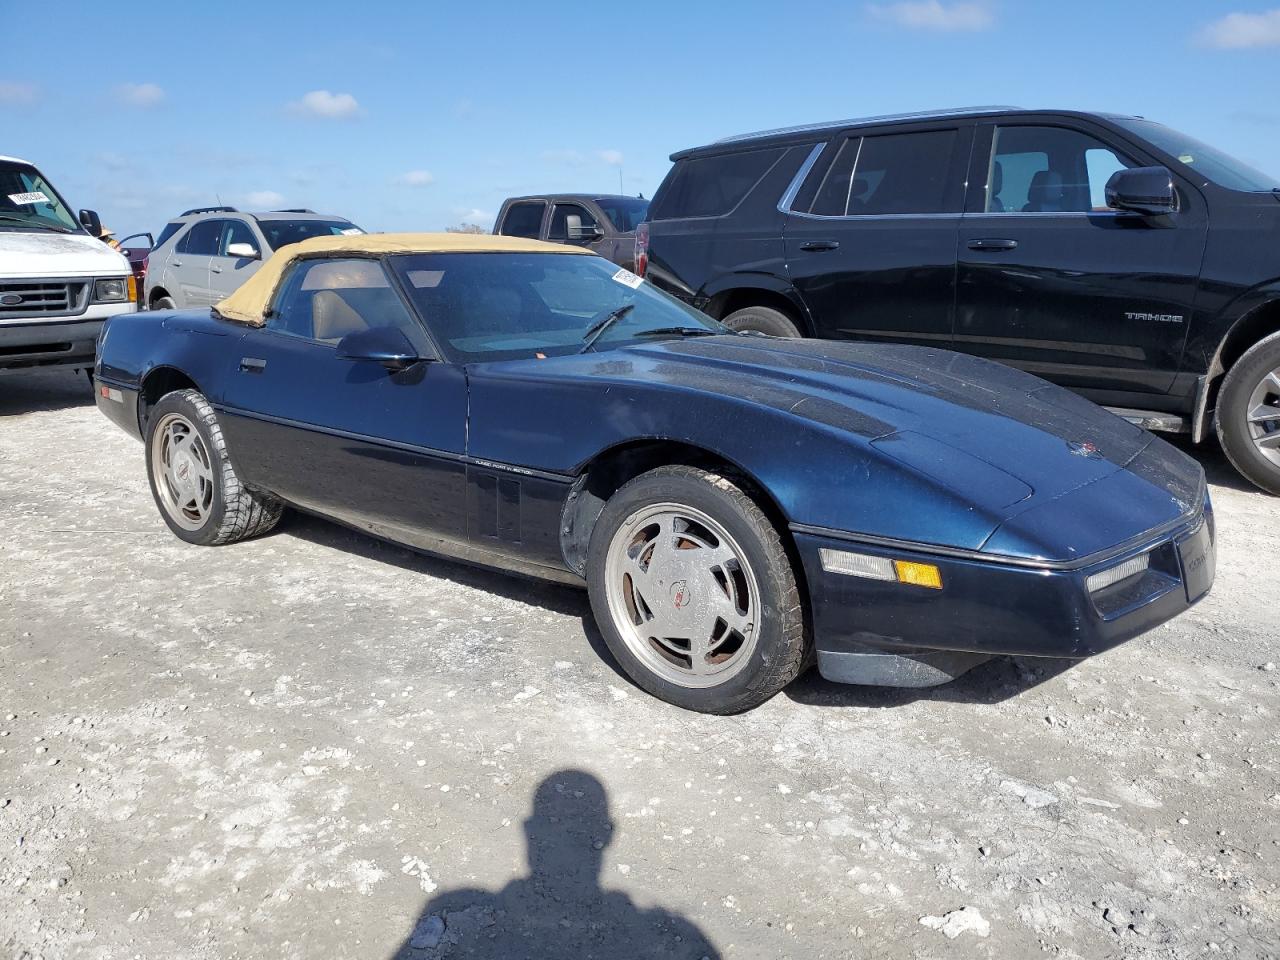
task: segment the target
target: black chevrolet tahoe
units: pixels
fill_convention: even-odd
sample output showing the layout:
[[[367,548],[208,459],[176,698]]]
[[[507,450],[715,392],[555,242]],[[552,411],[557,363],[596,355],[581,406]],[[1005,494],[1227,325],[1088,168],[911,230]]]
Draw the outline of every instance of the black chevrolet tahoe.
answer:
[[[738,329],[778,335],[904,342],[946,347],[1003,361],[1064,385],[1148,428],[1190,433],[1197,443],[1213,428],[1241,474],[1263,489],[1280,494],[1280,181],[1184,134],[1146,119],[1071,111],[974,108],[791,128],[735,137],[678,153],[637,234],[637,273]]]

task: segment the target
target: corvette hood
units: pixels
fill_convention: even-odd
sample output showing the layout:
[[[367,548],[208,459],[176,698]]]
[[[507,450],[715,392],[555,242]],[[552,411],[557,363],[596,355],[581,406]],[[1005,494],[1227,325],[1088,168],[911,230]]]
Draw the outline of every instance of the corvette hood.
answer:
[[[717,337],[637,346],[600,354],[603,376],[633,375],[692,390],[736,397],[774,408],[863,445],[970,502],[993,522],[978,548],[990,539],[999,552],[1062,559],[1078,557],[1182,516],[1198,507],[1202,474],[1199,465],[1155,437],[1068,391],[1007,366],[950,351],[919,347],[745,337]],[[1070,543],[1050,542],[1031,516],[1046,516],[1049,503],[1061,512],[1070,503],[1069,514],[1079,514],[1078,533]],[[1090,514],[1106,514],[1106,524],[1092,524]],[[634,358],[631,364],[618,364],[621,355]]]

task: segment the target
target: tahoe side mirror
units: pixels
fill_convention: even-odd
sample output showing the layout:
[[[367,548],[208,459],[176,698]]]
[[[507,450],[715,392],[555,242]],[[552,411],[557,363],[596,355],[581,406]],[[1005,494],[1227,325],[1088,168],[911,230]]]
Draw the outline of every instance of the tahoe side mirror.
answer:
[[[359,360],[378,362],[393,372],[402,370],[423,359],[403,331],[396,327],[383,326],[371,328],[349,334],[339,341],[336,348],[338,359]]]
[[[567,238],[571,241],[593,242],[603,238],[604,232],[597,224],[583,227],[581,215],[567,215],[565,219]]]
[[[1112,174],[1105,187],[1105,197],[1108,207],[1154,216],[1175,212],[1178,206],[1177,195],[1170,170],[1161,166],[1123,169]]]
[[[89,209],[83,209],[79,211],[78,218],[81,225],[95,238],[101,237],[102,227],[100,218],[97,212]]]
[[[239,259],[260,259],[260,252],[251,243],[241,242],[227,244],[226,256]]]

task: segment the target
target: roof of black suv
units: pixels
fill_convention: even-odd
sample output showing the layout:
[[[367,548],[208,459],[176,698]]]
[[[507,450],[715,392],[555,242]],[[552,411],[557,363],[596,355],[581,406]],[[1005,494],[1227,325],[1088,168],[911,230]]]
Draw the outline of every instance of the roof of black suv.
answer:
[[[917,122],[938,119],[973,118],[1021,113],[1048,113],[1102,118],[1117,117],[1122,115],[1101,112],[1072,110],[1029,110],[1021,107],[997,105],[965,107],[847,119],[771,129],[725,137],[703,146],[684,149],[671,155],[670,159],[674,161],[699,152],[721,150],[740,143],[775,140],[782,141],[859,126]]]

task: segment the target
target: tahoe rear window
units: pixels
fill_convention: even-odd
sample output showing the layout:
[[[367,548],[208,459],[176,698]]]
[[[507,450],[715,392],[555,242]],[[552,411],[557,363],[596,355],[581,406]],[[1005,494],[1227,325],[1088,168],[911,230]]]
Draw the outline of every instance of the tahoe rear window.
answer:
[[[853,137],[845,141],[823,178],[808,212],[823,216],[889,215],[960,212],[960,198],[958,190],[948,197],[949,178],[957,135],[955,129],[864,137]]]
[[[722,216],[736,207],[782,155],[786,148],[780,147],[721,155],[683,159],[679,161],[666,186],[650,211],[653,220]]]

